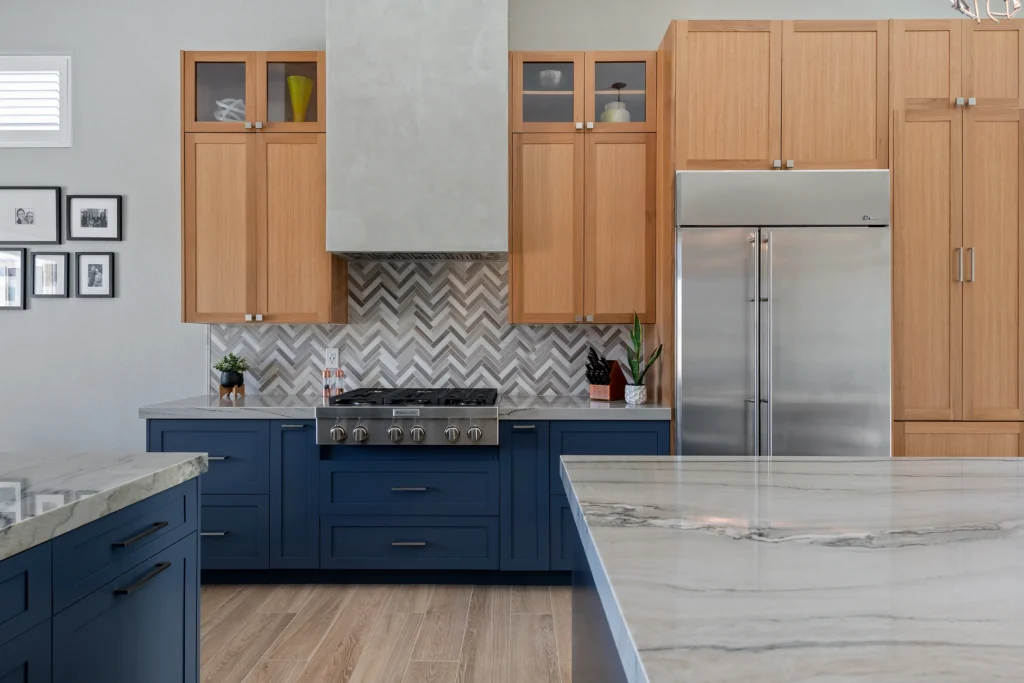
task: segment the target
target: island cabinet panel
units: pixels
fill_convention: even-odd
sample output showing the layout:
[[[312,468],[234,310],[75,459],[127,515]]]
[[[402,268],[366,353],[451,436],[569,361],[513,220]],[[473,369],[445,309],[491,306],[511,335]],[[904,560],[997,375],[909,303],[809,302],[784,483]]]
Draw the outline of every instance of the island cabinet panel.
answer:
[[[546,422],[506,422],[501,423],[499,454],[501,473],[501,570],[529,570],[544,571],[549,569],[549,452],[548,448],[549,426]]]
[[[894,455],[905,457],[1020,457],[1024,452],[1024,423],[982,422],[978,423],[952,422],[925,423],[920,422],[906,422],[894,424]]]
[[[51,622],[48,617],[45,621],[0,647],[0,683],[52,683],[51,643]]]
[[[270,550],[269,563],[271,568],[316,568],[319,562],[318,541],[318,503],[319,447],[316,443],[315,421],[287,422],[275,421],[270,424],[270,455],[271,467],[269,508],[270,530]]]
[[[202,528],[201,537],[203,569],[268,569],[270,565],[270,521],[268,496],[238,495],[208,496],[202,497]]]
[[[0,563],[0,643],[7,642],[50,616],[51,612],[51,544],[43,544],[14,556]],[[0,675],[0,682],[5,679]]]
[[[202,494],[267,494],[269,490],[269,421],[259,420],[151,420],[148,429],[148,451],[153,452],[205,452],[210,456],[209,471],[201,476]]]
[[[573,551],[577,536],[577,532],[571,510],[566,495],[551,495],[550,500],[550,569],[560,571],[571,571],[573,567]]]
[[[198,675],[197,659],[198,591],[198,550],[196,534],[190,535],[115,578],[53,618],[53,683],[100,681],[106,683],[196,683]]]

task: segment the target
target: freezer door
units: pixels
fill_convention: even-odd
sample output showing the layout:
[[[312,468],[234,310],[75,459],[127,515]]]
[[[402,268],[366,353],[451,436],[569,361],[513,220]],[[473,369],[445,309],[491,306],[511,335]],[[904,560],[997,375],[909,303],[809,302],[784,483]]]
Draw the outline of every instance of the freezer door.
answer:
[[[800,228],[762,229],[762,398],[766,400],[763,423],[765,450],[772,456],[890,457],[891,453],[891,388],[890,379],[891,293],[890,228]]]
[[[676,279],[676,454],[681,455],[756,455],[757,431],[757,397],[758,231],[746,228],[681,228],[677,230]]]

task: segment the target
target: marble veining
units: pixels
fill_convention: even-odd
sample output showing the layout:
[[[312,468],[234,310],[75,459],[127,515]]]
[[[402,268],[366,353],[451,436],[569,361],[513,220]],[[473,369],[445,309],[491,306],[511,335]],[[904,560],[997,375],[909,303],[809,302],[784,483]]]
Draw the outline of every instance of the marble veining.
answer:
[[[206,454],[180,453],[92,454],[39,453],[0,453],[0,561],[198,476],[209,468]]]
[[[1024,459],[895,459],[609,458],[563,457],[562,472],[577,527],[628,676],[638,683],[757,681],[763,683],[809,681],[1024,681]]]

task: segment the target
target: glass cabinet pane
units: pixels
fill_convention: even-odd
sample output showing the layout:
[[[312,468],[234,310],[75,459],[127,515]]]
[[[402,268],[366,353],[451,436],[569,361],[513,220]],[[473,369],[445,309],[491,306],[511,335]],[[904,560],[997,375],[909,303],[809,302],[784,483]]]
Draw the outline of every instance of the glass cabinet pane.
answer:
[[[523,84],[522,103],[523,123],[574,122],[574,98],[575,78],[573,62],[525,62],[523,66],[522,80]]]
[[[646,122],[647,104],[646,62],[597,62],[594,66],[594,113],[598,121],[608,123]]]
[[[271,122],[317,122],[319,86],[317,79],[317,62],[268,62],[266,71],[267,83],[267,120]]]
[[[195,66],[196,107],[195,120],[205,122],[241,122],[247,120],[246,64],[242,62],[197,62]]]

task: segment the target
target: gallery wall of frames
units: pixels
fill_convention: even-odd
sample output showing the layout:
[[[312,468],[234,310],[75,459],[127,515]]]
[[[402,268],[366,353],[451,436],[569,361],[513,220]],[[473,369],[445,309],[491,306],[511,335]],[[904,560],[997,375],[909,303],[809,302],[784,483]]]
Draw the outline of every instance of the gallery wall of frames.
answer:
[[[115,252],[88,249],[72,252],[58,249],[62,243],[83,242],[118,242],[123,240],[122,195],[68,195],[62,198],[62,187],[16,187],[0,186],[0,310],[26,310],[30,298],[71,298],[73,289],[75,298],[113,298],[115,294]]]

